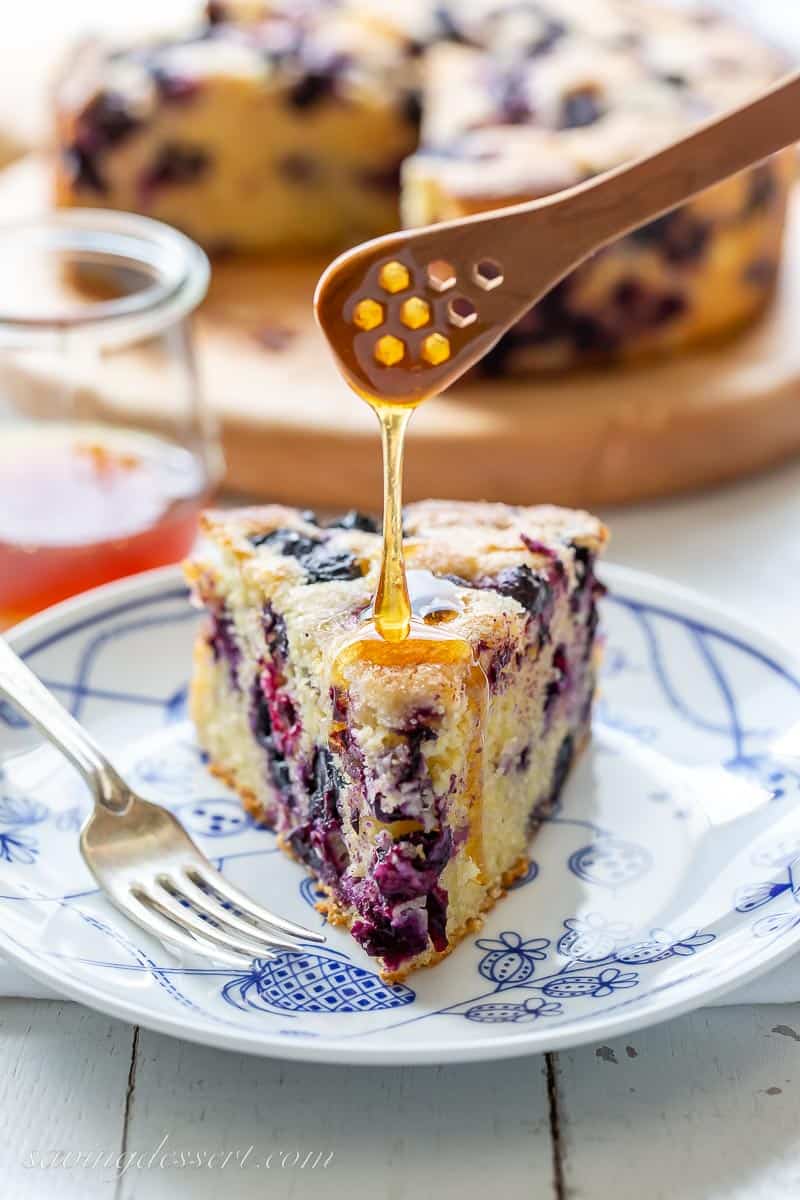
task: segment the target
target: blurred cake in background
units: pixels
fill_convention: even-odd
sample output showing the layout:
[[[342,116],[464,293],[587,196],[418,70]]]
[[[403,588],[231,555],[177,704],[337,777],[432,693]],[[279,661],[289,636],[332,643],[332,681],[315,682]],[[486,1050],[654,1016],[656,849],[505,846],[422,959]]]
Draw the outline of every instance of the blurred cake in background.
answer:
[[[782,55],[719,15],[676,10],[638,0],[463,0],[448,6],[428,0],[376,0],[358,5],[342,0],[210,0],[203,23],[188,36],[119,49],[88,48],[74,56],[57,92],[58,203],[117,207],[146,213],[184,229],[213,252],[335,250],[404,223],[424,224],[549,194],[665,144],[698,122],[766,87],[783,69]],[[730,332],[757,314],[771,295],[779,261],[787,195],[794,172],[794,151],[786,151],[601,252],[555,289],[504,337],[480,369],[501,376],[679,348]]]
[[[181,228],[212,252],[305,250],[361,240],[396,225],[400,163],[417,144],[416,103],[412,100],[406,69],[406,40],[397,32],[372,25],[343,10],[321,12],[297,9],[290,17],[275,15],[248,26],[212,23],[186,37],[109,53],[89,44],[75,55],[58,90],[58,135],[61,151],[56,187],[59,203],[107,206],[142,212]]]

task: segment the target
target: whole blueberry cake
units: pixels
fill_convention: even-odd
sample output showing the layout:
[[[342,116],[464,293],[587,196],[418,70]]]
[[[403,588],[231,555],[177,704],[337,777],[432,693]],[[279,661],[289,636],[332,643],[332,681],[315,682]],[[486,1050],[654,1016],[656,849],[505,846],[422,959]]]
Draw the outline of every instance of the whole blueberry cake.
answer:
[[[61,204],[101,205],[145,212],[184,229],[212,251],[339,248],[396,226],[425,224],[550,194],[658,147],[727,106],[738,104],[771,82],[784,68],[780,55],[721,16],[632,0],[370,0],[211,0],[197,29],[161,42],[114,50],[87,49],[66,72],[57,96],[57,197]],[[788,150],[598,254],[555,289],[504,337],[479,369],[504,376],[682,347],[734,330],[764,307],[775,281],[794,155]]]
[[[305,865],[321,884],[321,908],[333,922],[344,924],[389,980],[441,958],[472,928],[527,862],[528,841],[540,818],[553,809],[572,764],[588,738],[595,683],[598,582],[594,568],[607,536],[601,524],[586,513],[557,509],[429,501],[405,510],[406,556],[418,616],[453,637],[445,646],[463,646],[466,653],[379,658],[342,654],[368,617],[380,563],[381,539],[370,519],[355,513],[322,528],[310,514],[275,506],[207,514],[204,521],[205,545],[187,567],[188,580],[208,616],[197,640],[191,702],[198,735],[215,771],[239,792],[250,813],[276,830],[282,847]]]

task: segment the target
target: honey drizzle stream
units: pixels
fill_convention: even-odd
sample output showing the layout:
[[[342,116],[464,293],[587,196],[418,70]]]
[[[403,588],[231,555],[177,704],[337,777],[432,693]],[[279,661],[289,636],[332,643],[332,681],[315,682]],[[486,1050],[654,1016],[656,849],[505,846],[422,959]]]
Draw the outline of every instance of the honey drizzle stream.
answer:
[[[404,564],[402,517],[402,479],[405,432],[413,409],[373,401],[371,405],[380,421],[383,456],[384,488],[383,537],[381,572],[374,605],[374,623],[381,637],[390,642],[401,642],[409,636],[412,616]]]

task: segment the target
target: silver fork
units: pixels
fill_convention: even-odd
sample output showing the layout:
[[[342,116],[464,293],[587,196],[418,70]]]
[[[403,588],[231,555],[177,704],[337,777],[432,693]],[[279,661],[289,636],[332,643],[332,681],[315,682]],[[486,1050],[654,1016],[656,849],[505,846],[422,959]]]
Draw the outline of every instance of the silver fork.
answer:
[[[299,949],[301,942],[324,943],[324,936],[280,917],[256,904],[217,871],[172,814],[157,804],[143,800],[128,786],[92,739],[8,645],[0,637],[0,692],[74,765],[86,783],[94,799],[94,808],[80,835],[81,854],[97,882],[115,906],[137,924],[163,942],[223,964],[248,967],[254,958],[269,958],[283,950]]]

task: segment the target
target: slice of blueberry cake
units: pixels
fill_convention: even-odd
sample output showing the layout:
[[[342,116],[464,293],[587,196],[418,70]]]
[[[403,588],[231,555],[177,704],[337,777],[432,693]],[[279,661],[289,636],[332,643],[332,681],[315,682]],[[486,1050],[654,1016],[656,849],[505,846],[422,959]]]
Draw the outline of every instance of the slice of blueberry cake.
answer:
[[[382,541],[370,519],[353,514],[322,528],[313,515],[275,506],[207,514],[204,546],[187,566],[187,577],[208,618],[197,640],[191,702],[198,735],[215,771],[238,791],[251,814],[277,830],[281,845],[315,875],[325,896],[320,905],[331,921],[344,924],[389,980],[439,959],[472,929],[527,861],[528,841],[540,818],[554,807],[572,763],[588,738],[595,683],[598,584],[594,566],[607,538],[603,526],[588,514],[547,507],[528,508],[430,501],[406,509],[406,553],[416,613],[429,626],[456,636],[440,644],[464,648],[464,653],[370,656],[341,654],[368,618],[379,567]]]

